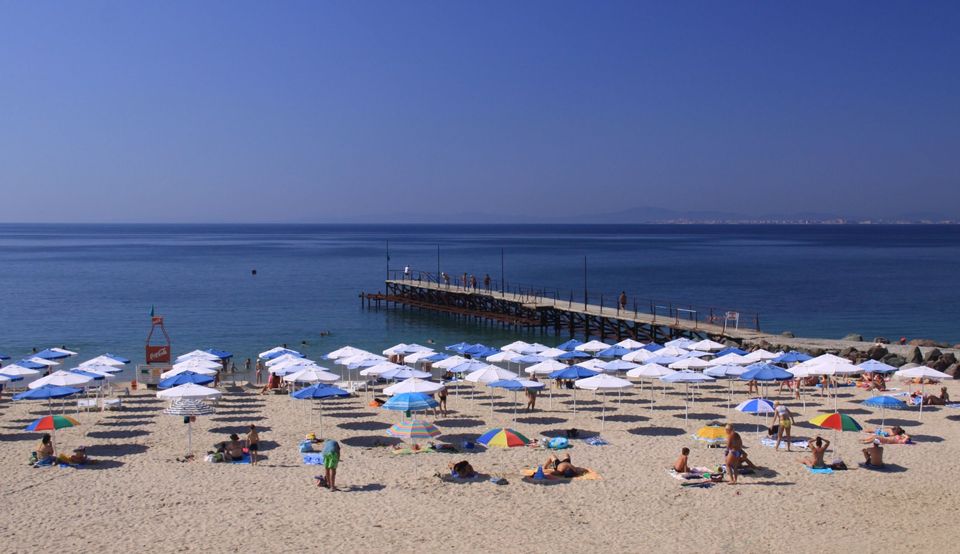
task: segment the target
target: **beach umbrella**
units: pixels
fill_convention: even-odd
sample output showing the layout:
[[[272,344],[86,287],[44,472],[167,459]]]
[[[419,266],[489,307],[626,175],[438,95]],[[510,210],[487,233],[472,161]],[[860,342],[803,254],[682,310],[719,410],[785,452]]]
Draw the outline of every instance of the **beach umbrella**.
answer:
[[[0,385],[14,381],[23,379],[21,378],[23,377],[13,377],[7,376],[0,374]]]
[[[49,348],[32,355],[35,357],[47,360],[57,360],[67,358],[75,355],[78,353],[58,348]]]
[[[786,352],[770,360],[773,363],[781,363],[785,364],[790,363],[798,363],[810,360],[812,357],[803,353],[795,351],[789,351],[791,352]]]
[[[92,380],[86,384],[88,385],[93,384],[93,381],[113,380],[117,377],[111,373],[105,373],[86,368],[75,368],[66,371],[86,377]]]
[[[919,415],[919,419],[922,419],[923,404],[922,399],[924,395],[925,385],[926,380],[940,381],[954,378],[950,375],[926,366],[921,366],[910,368],[902,368],[894,373],[896,377],[907,379],[919,379],[921,386],[921,399]]]
[[[548,374],[548,377],[552,379],[569,380],[575,380],[594,376],[599,373],[587,368],[576,365],[561,369],[559,369]],[[576,403],[576,390],[574,387],[573,392],[573,412],[576,413],[577,404]]]
[[[227,351],[222,350],[214,348],[207,348],[204,352],[211,354],[217,357],[222,360],[228,359],[233,357],[233,354]]]
[[[862,403],[865,405],[873,407],[879,407],[881,410],[881,427],[883,427],[885,422],[885,409],[903,410],[908,408],[907,404],[903,401],[888,395],[876,395],[866,399]]]
[[[448,370],[452,373],[458,374],[469,373],[485,369],[489,367],[497,367],[487,363],[476,360],[465,360],[464,362],[451,367]]]
[[[595,358],[591,358],[593,359],[589,359],[577,362],[575,366],[588,369],[592,371],[598,372],[602,372],[602,368],[606,363],[605,361]]]
[[[302,354],[292,349],[287,348],[278,346],[269,350],[260,353],[258,356],[260,359],[269,360],[273,359],[279,356],[286,354],[290,354],[298,356],[302,356]]]
[[[518,353],[522,353],[523,349],[527,348],[531,346],[531,344],[521,340],[517,340],[509,344],[502,346],[500,350],[503,351],[508,351]]]
[[[642,349],[651,352],[655,352],[663,349],[666,346],[653,342],[652,342],[642,347]]]
[[[726,442],[726,431],[724,426],[720,425],[709,425],[700,428],[694,435],[694,439],[711,444],[722,444]]]
[[[504,448],[524,446],[531,442],[525,436],[509,428],[495,428],[490,430],[478,437],[477,442],[487,447],[499,447]]]
[[[643,383],[643,379],[659,379],[667,375],[677,372],[662,365],[649,363],[627,371],[626,374],[627,377],[641,379],[640,384],[640,389],[642,394]],[[650,408],[653,412],[654,392],[653,385],[650,386]]]
[[[524,369],[524,372],[530,375],[539,376],[545,376],[556,371],[570,367],[565,364],[556,360],[548,359],[544,361]],[[553,387],[549,387],[549,409],[552,409],[552,393]]]
[[[768,361],[776,358],[781,354],[770,352],[764,349],[759,349],[742,356],[748,363],[752,363]]]
[[[182,355],[181,355],[176,358],[176,362],[178,363],[196,359],[203,360],[215,361],[219,363],[221,359],[220,357],[208,352],[201,350],[195,350]]]
[[[632,349],[614,345],[600,351],[596,353],[596,357],[603,358],[618,358],[625,355],[630,353]]]
[[[658,357],[658,354],[641,348],[641,349],[630,352],[622,357],[623,361],[638,363],[647,363],[650,359]]]
[[[333,383],[339,381],[341,377],[318,366],[306,367],[295,372],[284,375],[282,379],[287,382],[298,383]]]
[[[34,362],[28,359],[22,359],[8,367],[15,365],[21,367],[33,370],[44,370],[49,366],[45,364]]]
[[[739,377],[739,379],[749,381],[754,380],[767,382],[774,381],[790,380],[796,378],[793,374],[781,368],[771,364],[761,363],[755,363],[746,367],[746,370]]]
[[[437,353],[422,360],[435,364],[451,357],[450,355],[442,353]]]
[[[213,382],[214,378],[208,375],[203,375],[189,371],[184,371],[172,377],[160,381],[157,386],[158,389],[166,389],[189,383],[200,385],[205,385]]]
[[[84,386],[92,380],[90,377],[66,371],[59,370],[47,376],[36,379],[28,385],[28,388],[34,389],[49,385],[67,387]]]
[[[171,369],[184,369],[194,371],[198,369],[212,370],[215,371],[222,369],[223,365],[221,361],[198,358],[189,358],[185,360],[171,365]]]
[[[406,412],[423,411],[437,407],[439,404],[436,400],[427,394],[416,392],[402,393],[394,395],[381,407],[388,410]]]
[[[644,343],[628,338],[618,342],[613,346],[619,346],[631,350],[641,349],[644,345]]]
[[[65,415],[48,415],[40,418],[30,423],[24,430],[32,432],[55,431],[61,429],[80,425],[80,422],[75,419]]]
[[[541,351],[536,355],[538,355],[546,359],[555,359],[559,356],[565,354],[567,351],[557,348],[548,348],[548,349]]]
[[[387,361],[365,368],[358,373],[362,376],[379,376],[383,373],[394,370],[406,368],[406,366]]]
[[[477,383],[487,383],[499,380],[510,379],[516,379],[518,374],[493,365],[486,365],[483,367],[473,371],[466,375],[465,380]]]
[[[685,384],[685,424],[688,424],[689,405],[688,407],[689,395],[689,384],[693,383],[697,384],[701,383],[714,381],[714,378],[695,371],[687,370],[677,371],[677,372],[660,377],[660,381],[672,383],[681,383]]]
[[[691,345],[698,342],[692,339],[684,337],[681,337],[664,343],[664,347],[674,347],[687,349]]]
[[[830,413],[817,416],[809,420],[810,423],[819,427],[831,429],[839,431],[858,431],[862,430],[862,426],[855,420],[851,417],[845,414],[835,413]]]
[[[698,358],[693,357],[689,358],[684,358],[672,363],[667,366],[671,369],[680,370],[686,369],[693,370],[702,370],[711,367],[709,363]]]
[[[724,355],[715,357],[707,362],[710,366],[731,365],[739,365],[746,366],[753,362],[751,362],[742,355],[735,353],[729,353]]]
[[[55,398],[61,398],[73,395],[82,392],[82,389],[69,386],[55,385],[50,384],[31,389],[14,395],[12,400],[47,400]]]
[[[897,368],[877,360],[867,360],[857,365],[866,373],[879,373],[883,374],[890,373],[897,371]]]
[[[522,354],[509,350],[504,350],[490,355],[485,358],[486,362],[491,363],[496,363],[505,362],[510,363],[523,356]]]
[[[514,392],[514,420],[516,419],[517,405],[517,400],[516,395],[519,390],[539,390],[543,389],[545,385],[541,382],[522,379],[504,379],[487,383],[487,386],[493,388],[501,388]],[[491,401],[491,415],[493,404]]]
[[[717,365],[704,370],[704,374],[719,379],[723,378],[728,380],[729,389],[728,396],[728,412],[731,408],[733,392],[733,380],[739,378],[743,373],[747,371],[746,367],[735,365]]]
[[[591,354],[582,351],[576,350],[572,350],[556,357],[557,360],[580,360],[593,358]]]
[[[434,350],[426,349],[404,355],[404,364],[415,364],[421,361],[437,354]]]
[[[598,369],[608,373],[615,373],[621,371],[628,371],[640,367],[640,364],[619,359],[615,359],[600,365]]]
[[[668,345],[656,351],[659,356],[663,356],[681,358],[687,357],[687,355],[691,354],[691,351],[677,346],[669,345],[669,342]]]
[[[757,415],[774,413],[775,409],[773,403],[763,398],[752,398],[740,403],[736,408],[737,411]],[[757,433],[759,436],[759,420],[757,423]]]
[[[180,368],[172,369],[160,374],[161,379],[168,379],[185,372],[190,372],[202,375],[210,376],[214,376],[217,374],[217,370],[200,367],[182,367]]]
[[[0,368],[0,374],[8,377],[14,380],[31,379],[40,375],[39,371],[14,363],[5,367]]]
[[[401,368],[395,368],[384,372],[380,374],[381,378],[385,379],[402,380],[412,378],[428,379],[433,376],[431,373],[417,370],[404,366]]]
[[[715,356],[719,357],[730,354],[736,354],[742,356],[748,354],[748,352],[739,348],[735,347],[730,347],[715,353]]]
[[[294,399],[301,400],[320,400],[320,434],[323,435],[323,404],[322,400],[328,398],[342,398],[352,396],[349,392],[340,388],[322,383],[306,387],[291,394]],[[312,411],[311,409],[309,422],[312,424]]]
[[[392,437],[415,443],[420,440],[430,440],[441,435],[441,431],[434,425],[422,420],[412,419],[392,425],[386,432],[386,435]]]
[[[449,370],[454,367],[466,362],[471,361],[464,357],[460,356],[451,356],[447,358],[438,362],[433,365],[434,368],[445,370]]]
[[[265,363],[266,367],[271,368],[282,367],[288,365],[313,361],[306,358],[302,355],[296,355],[287,353],[275,357],[266,362]]]
[[[214,413],[214,409],[210,406],[199,400],[192,398],[177,398],[163,412],[168,415],[172,415],[185,417],[188,426],[187,437],[188,446],[187,451],[187,456],[192,456],[192,422],[193,418],[200,416],[210,415]]]
[[[595,392],[600,391],[617,390],[618,393],[624,389],[633,387],[633,383],[627,380],[603,373],[575,381],[574,387],[586,390],[591,390]],[[605,425],[605,397],[602,397],[602,407],[601,430],[603,430]]]
[[[30,368],[37,369],[47,368],[55,366],[60,365],[60,362],[57,362],[50,359],[46,359],[38,357],[25,358],[22,362],[28,363]]]
[[[592,354],[605,350],[611,347],[611,345],[601,341],[597,340],[591,340],[591,341],[581,344],[575,347],[575,350]]]
[[[690,349],[708,352],[715,352],[720,351],[726,348],[726,345],[720,343],[709,339],[705,339],[688,345]]]
[[[489,353],[494,353],[498,350],[485,345],[478,343],[468,347],[463,350],[463,354],[468,355],[474,357],[485,357]]]
[[[455,344],[446,346],[445,349],[449,351],[460,353],[466,348],[472,345],[466,342],[460,342]]]
[[[573,351],[579,346],[583,344],[581,341],[575,339],[571,339],[567,341],[556,346],[556,348],[561,349],[567,351]]]
[[[323,358],[335,360],[346,357],[350,357],[365,354],[372,355],[374,354],[368,351],[350,346],[344,346],[325,355]],[[300,353],[294,352],[296,354]]]
[[[122,365],[112,365],[100,363],[85,363],[78,366],[76,369],[87,371],[92,371],[102,373],[118,373],[124,371]]]
[[[512,360],[514,363],[523,364],[534,364],[542,362],[547,359],[539,355],[531,354],[526,354]]]
[[[387,387],[383,389],[383,393],[389,396],[411,392],[431,394],[436,392],[444,388],[443,384],[428,381],[418,378],[410,378]]]
[[[545,345],[538,343],[532,343],[528,345],[519,349],[518,352],[524,355],[530,355],[539,354],[544,351],[551,349]]]
[[[199,400],[216,399],[220,397],[221,393],[215,389],[193,383],[187,383],[164,390],[158,392],[156,397],[166,399],[188,399]]]

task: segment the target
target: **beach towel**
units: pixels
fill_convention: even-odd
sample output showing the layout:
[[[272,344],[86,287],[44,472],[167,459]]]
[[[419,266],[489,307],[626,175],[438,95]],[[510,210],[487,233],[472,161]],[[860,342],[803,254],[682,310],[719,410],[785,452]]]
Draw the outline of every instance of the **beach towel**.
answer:
[[[491,476],[489,474],[475,473],[473,477],[466,478],[458,476],[452,472],[445,475],[440,475],[440,479],[444,482],[461,484],[466,483],[480,482],[488,480]]]
[[[690,472],[686,473],[679,473],[671,468],[667,470],[668,475],[675,479],[682,481],[709,479],[714,473],[708,468],[690,468]]]
[[[791,444],[791,448],[797,449],[804,450],[808,448],[808,440],[794,440]],[[763,446],[770,447],[774,447],[776,444],[776,439],[768,437],[763,437],[760,442]],[[787,445],[786,441],[781,441],[779,450],[786,450]]]
[[[950,404],[946,404],[945,407],[948,408],[952,408],[957,409],[955,408],[960,408],[960,403],[952,403]]]
[[[570,478],[566,478],[548,474],[544,474],[545,480],[549,481],[554,480],[565,481],[588,480],[602,480],[602,477],[592,469],[587,468],[585,474]],[[525,469],[522,473],[523,477],[532,479],[537,471],[537,468],[532,468],[530,469]]]
[[[587,444],[593,446],[600,446],[609,445],[609,443],[599,435],[595,435],[584,439]]]
[[[310,454],[303,454],[303,465],[323,465],[323,455],[319,453],[312,453]]]
[[[249,453],[244,453],[242,457],[239,459],[235,460],[231,460],[231,462],[229,463],[236,464],[250,464],[251,462],[251,458]]]
[[[862,469],[879,472],[893,472],[894,468],[888,465],[882,466],[876,466],[870,465],[862,462],[857,465]]]
[[[390,452],[395,455],[406,455],[424,453],[431,453],[436,451],[431,448],[423,448],[416,450],[411,449],[413,448],[400,448],[396,449],[391,449]]]
[[[834,470],[830,468],[813,468],[805,465],[810,473],[815,474],[833,474]]]

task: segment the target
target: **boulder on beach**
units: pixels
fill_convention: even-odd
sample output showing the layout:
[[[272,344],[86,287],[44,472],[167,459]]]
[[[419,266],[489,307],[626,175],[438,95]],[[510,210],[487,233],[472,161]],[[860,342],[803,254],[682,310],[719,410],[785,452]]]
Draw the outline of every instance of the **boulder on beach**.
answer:
[[[807,354],[813,357],[816,357],[821,356],[827,352],[824,349],[820,348],[810,348],[806,350]]]
[[[873,341],[874,343],[881,344],[890,344],[890,342],[887,338],[883,337],[875,337]]]
[[[896,354],[888,354],[882,358],[882,362],[894,367],[898,368],[902,366],[906,363],[906,359],[903,357]]]
[[[960,369],[960,364],[956,363],[954,363],[945,369],[944,372],[956,378],[957,377],[958,369]]]
[[[863,336],[859,334],[853,333],[852,333],[843,337],[841,340],[848,341],[863,342]]]
[[[942,356],[942,352],[939,349],[935,348],[926,353],[923,358],[923,362],[928,362],[938,360]]]
[[[936,342],[930,339],[911,339],[908,344],[912,346],[933,347],[937,346]]]
[[[885,347],[881,346],[874,346],[867,350],[866,355],[867,358],[873,360],[881,360],[888,355],[889,351]]]
[[[858,356],[859,352],[856,348],[852,347],[847,347],[840,351],[840,357],[846,358],[851,360],[855,360]]]
[[[906,363],[921,364],[923,363],[923,356],[921,351],[919,347],[915,346],[905,357]]]
[[[927,364],[938,371],[944,372],[950,365],[947,361],[942,358],[940,358],[931,364]]]
[[[785,331],[780,334],[780,335],[787,338],[795,338],[795,334],[789,331]]]
[[[954,353],[950,352],[944,354],[942,354],[944,355],[940,358],[947,361],[948,365],[951,365],[957,363],[957,359]]]

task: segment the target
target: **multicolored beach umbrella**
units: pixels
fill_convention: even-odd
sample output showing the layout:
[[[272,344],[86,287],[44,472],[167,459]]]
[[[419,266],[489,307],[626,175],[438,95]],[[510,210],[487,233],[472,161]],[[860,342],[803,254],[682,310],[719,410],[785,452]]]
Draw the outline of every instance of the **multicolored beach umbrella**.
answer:
[[[814,417],[809,422],[819,427],[841,431],[858,431],[862,430],[862,426],[851,417],[847,415],[838,413],[831,413]]]
[[[420,420],[413,419],[411,420],[398,423],[390,427],[386,432],[388,436],[405,440],[413,441],[422,440],[429,440],[435,438],[441,434],[441,431],[434,425],[428,422]]]
[[[26,427],[26,431],[32,431],[36,432],[45,431],[54,431],[58,429],[66,428],[80,425],[79,421],[68,416],[62,415],[52,415],[42,417],[32,422]]]
[[[523,435],[511,429],[505,428],[494,428],[485,433],[477,439],[477,442],[488,447],[500,447],[504,448],[528,445],[530,441]]]

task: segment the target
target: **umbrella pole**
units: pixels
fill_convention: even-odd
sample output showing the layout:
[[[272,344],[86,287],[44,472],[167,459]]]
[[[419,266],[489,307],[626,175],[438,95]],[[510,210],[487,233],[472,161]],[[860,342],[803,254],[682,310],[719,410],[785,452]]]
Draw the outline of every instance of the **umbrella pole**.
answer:
[[[323,436],[323,418],[322,403],[322,399],[319,404],[320,404],[320,432],[322,438]]]
[[[920,401],[921,399],[919,414],[918,421],[922,421],[923,404],[925,388],[925,386],[922,376],[921,379],[921,390]]]
[[[189,456],[192,452],[192,423],[188,415],[188,448],[187,455]]]

